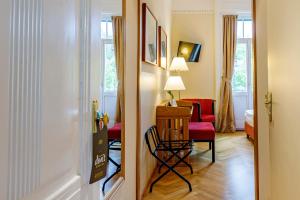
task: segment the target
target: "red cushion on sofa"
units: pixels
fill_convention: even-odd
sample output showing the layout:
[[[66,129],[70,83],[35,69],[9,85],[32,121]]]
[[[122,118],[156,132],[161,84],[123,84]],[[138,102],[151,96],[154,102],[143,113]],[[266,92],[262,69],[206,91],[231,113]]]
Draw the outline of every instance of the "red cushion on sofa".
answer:
[[[196,140],[214,140],[215,138],[215,129],[211,122],[190,122],[189,125],[189,139]]]
[[[120,123],[116,123],[113,127],[108,129],[108,139],[113,140],[117,139],[121,140],[121,130],[122,124]]]
[[[205,114],[201,115],[202,122],[215,122],[215,115],[208,115]]]
[[[213,111],[213,103],[214,103],[212,99],[199,99],[200,105],[201,103],[201,118],[202,116],[202,115],[209,114],[214,114]]]

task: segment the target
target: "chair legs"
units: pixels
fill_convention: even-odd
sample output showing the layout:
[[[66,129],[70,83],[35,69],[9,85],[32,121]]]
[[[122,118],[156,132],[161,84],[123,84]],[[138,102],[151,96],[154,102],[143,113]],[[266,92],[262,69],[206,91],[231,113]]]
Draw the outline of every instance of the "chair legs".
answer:
[[[181,158],[178,154],[181,150],[173,151],[170,150],[170,151],[172,154],[169,158],[164,161],[164,162],[168,163],[172,158],[177,157],[178,159],[182,159]],[[193,170],[191,165],[184,160],[180,161],[182,162],[187,166],[190,168],[191,174],[193,174]],[[161,169],[164,165],[165,164],[161,164],[159,167],[158,171],[160,174],[161,170]],[[184,145],[183,149],[185,147]]]
[[[212,142],[209,142],[209,150],[213,149],[212,148]]]
[[[214,164],[215,160],[215,141],[214,141],[210,142],[210,143],[212,147],[212,161]]]
[[[150,192],[152,192],[153,187],[156,182],[157,184],[157,182],[171,171],[177,175],[180,178],[188,184],[189,189],[190,193],[192,191],[192,187],[189,181],[175,170],[174,168],[181,162],[184,162],[184,159],[188,157],[191,154],[192,150],[189,150],[187,154],[186,154],[181,158],[173,165],[169,165],[168,163],[164,161],[154,154],[153,154],[157,159],[158,160],[162,163],[162,165],[166,166],[169,169],[167,170],[157,178],[153,181],[150,187]]]

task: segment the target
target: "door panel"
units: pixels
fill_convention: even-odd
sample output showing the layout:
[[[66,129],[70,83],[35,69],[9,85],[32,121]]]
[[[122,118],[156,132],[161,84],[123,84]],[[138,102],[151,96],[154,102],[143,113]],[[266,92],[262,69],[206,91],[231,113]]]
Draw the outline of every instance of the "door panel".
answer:
[[[269,76],[269,80],[270,90],[273,95],[273,121],[270,127],[271,132],[270,137],[271,150],[272,200],[287,199],[299,199],[300,193],[299,187],[300,171],[300,164],[299,159],[300,147],[299,142],[300,136],[298,122],[300,111],[300,96],[299,88],[300,78],[299,80],[300,69],[299,65],[300,61],[300,42],[299,38],[300,34],[300,24],[294,20],[300,18],[300,2],[296,0],[272,0],[268,5],[268,28]]]

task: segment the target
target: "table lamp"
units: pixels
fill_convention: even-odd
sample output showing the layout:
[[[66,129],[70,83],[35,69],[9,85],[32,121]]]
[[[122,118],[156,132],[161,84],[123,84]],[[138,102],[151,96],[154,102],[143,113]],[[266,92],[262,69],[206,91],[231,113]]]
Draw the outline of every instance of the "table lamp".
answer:
[[[169,70],[172,71],[176,71],[178,72],[183,71],[187,71],[189,70],[185,60],[183,57],[174,57],[171,63],[170,68]]]
[[[185,90],[186,89],[183,82],[181,77],[179,76],[169,76],[165,85],[164,90],[168,92],[172,98],[170,102],[171,106],[177,106],[176,101],[174,98],[174,94],[173,96],[172,91],[179,91],[179,100],[180,98],[180,92],[181,90]]]

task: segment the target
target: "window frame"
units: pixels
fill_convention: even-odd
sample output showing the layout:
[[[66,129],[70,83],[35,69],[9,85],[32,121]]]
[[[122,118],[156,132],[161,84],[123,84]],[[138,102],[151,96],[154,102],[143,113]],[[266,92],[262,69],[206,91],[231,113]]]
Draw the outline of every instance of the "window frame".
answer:
[[[101,59],[101,65],[103,66],[102,69],[102,80],[103,94],[108,95],[116,95],[117,93],[117,85],[115,89],[116,90],[106,90],[105,85],[106,87],[105,82],[105,66],[106,68],[105,61],[105,45],[109,44],[113,45],[113,39],[101,39],[101,48],[103,49]]]
[[[252,63],[252,39],[250,38],[241,38],[237,39],[237,44],[246,44],[246,61],[247,79],[246,90],[234,90],[234,88],[232,88],[232,91],[237,94],[238,93],[249,93],[247,92],[251,91],[252,79],[252,73],[251,69]],[[234,64],[234,71],[236,66]],[[234,77],[234,72],[233,75]]]

